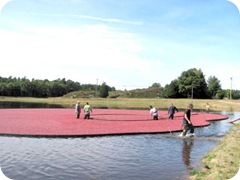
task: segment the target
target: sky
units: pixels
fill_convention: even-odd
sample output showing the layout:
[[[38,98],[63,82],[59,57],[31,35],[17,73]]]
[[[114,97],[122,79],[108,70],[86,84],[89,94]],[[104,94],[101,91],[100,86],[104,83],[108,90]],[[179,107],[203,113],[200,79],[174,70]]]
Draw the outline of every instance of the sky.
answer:
[[[85,84],[100,84],[104,83],[119,90],[127,90],[141,88],[147,88],[154,83],[160,83],[162,87],[181,76],[181,73],[193,68],[201,69],[207,81],[210,76],[214,76],[218,78],[223,89],[231,89],[240,90],[240,13],[237,6],[227,0],[121,0],[12,0],[0,9],[0,77],[13,77],[55,80],[65,78]],[[1,4],[8,0],[0,0]]]

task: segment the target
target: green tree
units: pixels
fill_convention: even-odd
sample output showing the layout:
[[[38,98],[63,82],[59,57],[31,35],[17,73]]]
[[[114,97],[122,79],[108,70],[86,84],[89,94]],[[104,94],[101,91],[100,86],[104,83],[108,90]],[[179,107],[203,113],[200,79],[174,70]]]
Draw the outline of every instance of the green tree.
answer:
[[[80,83],[71,81],[72,80],[67,80],[66,83],[67,93],[70,92],[79,90],[81,86],[80,87]]]
[[[179,92],[183,97],[188,98],[186,97],[199,98],[207,98],[207,84],[205,78],[201,69],[197,70],[198,69],[194,68],[183,72],[179,78],[178,83],[179,81]]]
[[[148,87],[151,88],[161,88],[161,84],[159,83],[153,83],[152,86]]]
[[[221,87],[220,80],[219,80],[214,76],[210,76],[207,81],[208,85],[208,92],[211,98],[219,98],[221,97],[220,93],[221,95],[221,89],[222,91]]]
[[[103,82],[100,88],[99,95],[101,98],[107,98],[109,94],[109,88],[105,82]]]
[[[234,91],[233,95],[233,99],[240,99],[240,91],[238,90],[234,90],[233,93]]]
[[[215,96],[216,99],[223,99],[224,98],[224,94],[225,94],[224,90],[218,90]]]
[[[177,79],[176,79],[172,81],[171,82],[168,86],[168,83],[165,87],[164,92],[164,97],[167,98],[181,98],[181,94],[179,94],[179,83]]]
[[[238,90],[232,90],[228,89],[227,91],[226,89],[225,96],[229,99],[230,99],[230,95],[231,93],[231,98],[234,99],[240,99],[240,91]]]
[[[48,79],[42,80],[38,80],[32,79],[31,81],[25,77],[23,78],[16,78],[11,76],[8,78],[4,78],[0,76],[0,95],[5,96],[14,96],[35,97],[50,97],[61,96],[67,93],[80,90],[81,86],[79,82],[74,82],[70,80],[65,81],[67,80],[65,78],[52,81],[46,80]]]

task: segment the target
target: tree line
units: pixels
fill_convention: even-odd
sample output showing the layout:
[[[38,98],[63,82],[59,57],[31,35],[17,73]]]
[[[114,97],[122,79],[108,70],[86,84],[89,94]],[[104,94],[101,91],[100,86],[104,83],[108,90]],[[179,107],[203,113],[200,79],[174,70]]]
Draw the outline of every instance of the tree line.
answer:
[[[71,92],[76,91],[94,91],[97,89],[102,90],[100,91],[104,94],[99,94],[99,96],[104,96],[108,95],[108,91],[115,90],[115,88],[108,87],[105,82],[101,85],[85,84],[80,84],[79,82],[75,82],[71,80],[66,80],[65,78],[61,79],[57,79],[52,81],[46,80],[48,79],[42,80],[34,79],[30,80],[24,77],[25,78],[19,78],[13,77],[11,76],[7,78],[3,77],[0,76],[0,96],[5,96],[26,97],[59,97]]]
[[[171,81],[170,84],[165,85],[163,88],[160,83],[154,83],[146,89],[141,89],[131,90],[121,95],[121,97],[129,97],[140,98],[138,97],[147,98],[184,98],[207,99],[225,99],[223,98],[232,99],[240,99],[240,90],[234,90],[228,89],[226,90],[222,89],[220,81],[216,76],[211,76],[206,80],[204,75],[201,69],[192,68],[186,71],[182,72],[178,78]],[[114,96],[117,97],[116,93]]]
[[[59,97],[75,91],[94,92],[94,97],[100,97],[104,98],[108,97],[114,98],[121,97],[150,98],[148,97],[171,98],[182,98],[213,99],[221,99],[225,98],[232,99],[240,99],[240,90],[230,90],[232,89],[222,90],[220,81],[216,76],[211,76],[206,80],[204,75],[201,69],[192,68],[186,71],[182,72],[178,78],[173,80],[163,88],[160,83],[155,83],[151,86],[146,89],[139,89],[127,91],[119,92],[116,91],[115,87],[110,87],[104,81],[101,85],[91,84],[80,84],[79,82],[75,82],[71,80],[61,79],[57,79],[52,81],[46,80],[40,80],[34,79],[30,80],[26,78],[16,78],[11,76],[6,78],[0,76],[0,96],[8,96],[31,97]],[[109,95],[109,91],[116,92],[110,96]]]
[[[211,76],[206,80],[204,75],[201,69],[198,69],[194,68],[183,72],[179,78],[172,81],[171,82],[171,83],[166,85],[163,92],[163,96],[166,98],[193,98],[202,99],[206,98],[215,99],[221,99],[225,98],[232,99],[240,99],[240,91],[238,90],[231,90],[233,89],[224,90],[222,89],[220,81],[217,77],[213,76]]]

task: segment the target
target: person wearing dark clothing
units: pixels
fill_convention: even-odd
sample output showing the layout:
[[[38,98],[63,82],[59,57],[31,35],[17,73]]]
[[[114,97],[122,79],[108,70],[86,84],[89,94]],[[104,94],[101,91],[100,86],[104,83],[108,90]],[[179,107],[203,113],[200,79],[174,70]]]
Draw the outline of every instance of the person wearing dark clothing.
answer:
[[[169,114],[168,119],[174,119],[174,115],[176,110],[178,113],[178,110],[173,104],[172,102],[170,106],[168,109],[168,116]]]
[[[187,109],[185,110],[183,120],[183,132],[179,135],[182,136],[186,136],[188,130],[190,129],[190,133],[189,136],[194,136],[194,127],[191,121],[191,112],[193,108],[193,104],[189,104]]]
[[[194,139],[183,139],[183,143],[182,156],[183,161],[187,168],[187,169],[192,170],[193,166],[192,168],[191,161],[191,154],[192,148],[194,144]]]

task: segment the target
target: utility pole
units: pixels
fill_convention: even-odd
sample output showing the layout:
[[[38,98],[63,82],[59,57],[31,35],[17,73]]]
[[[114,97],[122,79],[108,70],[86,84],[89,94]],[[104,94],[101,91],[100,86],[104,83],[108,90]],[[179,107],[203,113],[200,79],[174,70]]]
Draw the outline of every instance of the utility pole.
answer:
[[[200,85],[192,85],[191,90],[191,97],[193,100],[194,96],[194,88],[200,87]]]
[[[98,79],[96,79],[96,93],[97,95],[98,87]]]
[[[231,79],[231,83],[230,96],[230,101],[232,98],[232,77],[229,79]]]
[[[193,85],[192,88],[191,93],[191,97],[193,100]]]

